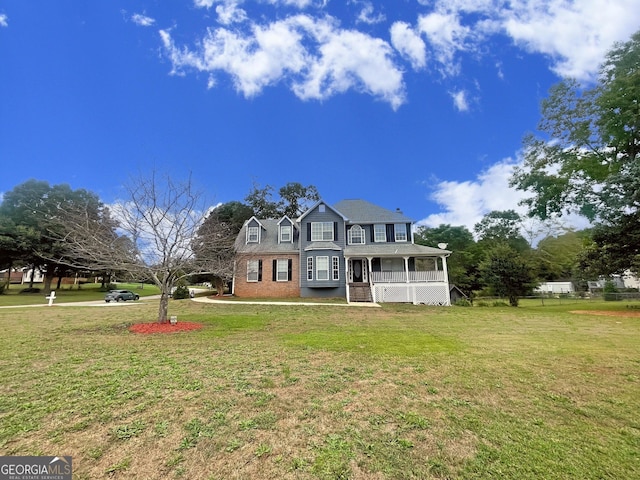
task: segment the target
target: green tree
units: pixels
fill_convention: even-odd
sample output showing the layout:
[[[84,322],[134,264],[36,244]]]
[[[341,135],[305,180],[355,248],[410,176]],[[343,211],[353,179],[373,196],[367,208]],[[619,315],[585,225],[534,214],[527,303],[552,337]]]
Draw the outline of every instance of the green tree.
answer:
[[[505,211],[491,211],[482,218],[481,221],[475,224],[474,229],[478,237],[478,243],[483,244],[487,244],[489,248],[497,243],[505,243],[509,245],[514,249],[521,252],[530,249],[528,241],[522,235],[522,219],[520,215],[513,210],[507,210]]]
[[[553,281],[573,279],[577,268],[579,264],[579,259],[584,249],[585,243],[586,232],[581,232],[569,231],[561,235],[546,237],[539,242],[533,254],[533,258],[537,265],[538,275],[541,280],[549,281]]]
[[[218,206],[211,211],[197,231],[191,243],[195,258],[200,270],[207,273],[197,276],[203,280],[211,280],[215,286],[218,296],[223,295],[225,283],[233,279],[234,255],[234,242],[245,221],[252,217],[253,212],[250,207],[237,201],[233,201]]]
[[[442,224],[437,227],[431,227],[419,226],[414,234],[414,240],[416,244],[435,247],[442,243],[447,244],[446,249],[452,252],[447,260],[448,274],[450,283],[455,285],[468,295],[471,296],[474,291],[480,288],[478,269],[478,256],[479,252],[472,234],[465,226],[452,226],[448,224]]]
[[[485,260],[481,261],[480,268],[481,275],[485,284],[491,289],[493,293],[501,297],[507,297],[511,306],[517,307],[519,303],[519,298],[526,295],[531,292],[536,283],[534,275],[530,264],[524,256],[508,245],[503,243],[499,243],[488,251],[487,251]]]
[[[528,206],[530,214],[544,219],[555,214],[577,212],[592,220],[600,222],[603,229],[612,229],[608,239],[618,244],[614,249],[621,258],[615,262],[622,269],[631,268],[634,263],[634,251],[631,245],[615,241],[615,232],[624,225],[640,227],[636,220],[640,207],[640,107],[640,31],[634,34],[628,42],[618,44],[608,53],[602,66],[597,84],[592,88],[584,88],[575,80],[568,79],[552,87],[549,97],[542,102],[542,119],[538,126],[541,136],[528,135],[524,140],[525,160],[523,166],[515,171],[511,181],[515,187],[533,194],[524,203]],[[596,241],[596,247],[602,250],[611,248],[614,243],[600,244]]]
[[[13,246],[12,255],[33,268],[39,267],[45,272],[44,285],[45,292],[51,291],[51,283],[56,274],[59,278],[69,268],[60,261],[67,256],[65,240],[66,228],[63,218],[65,211],[74,209],[81,205],[94,212],[101,204],[96,195],[84,189],[73,190],[66,184],[50,186],[46,181],[29,180],[15,187],[4,195],[0,210],[0,216],[3,220],[5,231],[8,226],[13,225],[11,234],[5,238],[11,237]]]
[[[317,189],[314,185],[305,186],[296,182],[289,182],[278,190],[279,200],[273,200],[273,194],[274,188],[269,185],[261,188],[257,183],[254,183],[251,191],[244,199],[252,209],[256,218],[279,218],[285,215],[293,219],[301,215],[307,208],[320,199]]]

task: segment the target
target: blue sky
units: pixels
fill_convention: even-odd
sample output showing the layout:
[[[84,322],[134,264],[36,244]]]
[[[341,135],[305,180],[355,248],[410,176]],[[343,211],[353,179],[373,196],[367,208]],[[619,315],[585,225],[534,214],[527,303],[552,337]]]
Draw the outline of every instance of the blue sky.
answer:
[[[289,182],[315,185],[330,204],[346,198],[362,198],[390,209],[400,208],[411,218],[426,225],[448,224],[473,226],[486,212],[517,207],[521,194],[506,187],[511,170],[520,160],[521,140],[526,132],[534,130],[539,118],[539,102],[562,76],[572,76],[590,85],[605,54],[615,41],[626,41],[640,26],[640,0],[396,0],[392,1],[326,0],[44,1],[0,0],[0,194],[31,178],[93,190],[107,203],[117,201],[128,178],[153,168],[181,179],[191,173],[212,204],[243,199],[254,183],[279,187]]]

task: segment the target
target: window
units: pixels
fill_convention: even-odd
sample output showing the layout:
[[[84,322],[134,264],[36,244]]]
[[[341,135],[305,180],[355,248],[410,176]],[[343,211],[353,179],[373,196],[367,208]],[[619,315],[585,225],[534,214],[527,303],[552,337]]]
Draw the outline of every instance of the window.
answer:
[[[247,282],[257,282],[261,280],[261,260],[247,260]]]
[[[329,257],[325,256],[317,256],[316,259],[316,280],[329,280]]]
[[[281,225],[280,228],[280,243],[290,243],[291,241],[292,235],[292,229],[291,225]]]
[[[307,260],[307,279],[309,280],[313,280],[313,257],[308,257]]]
[[[386,226],[383,224],[375,224],[374,227],[374,241],[377,242],[386,242]]]
[[[247,243],[258,243],[259,239],[259,227],[255,226],[249,226],[247,229]]]
[[[333,255],[332,260],[332,270],[333,274],[332,279],[335,280],[339,280],[339,257]]]
[[[363,228],[359,225],[353,225],[349,231],[349,244],[365,244],[365,233]]]
[[[278,282],[289,281],[289,259],[278,259],[276,263],[276,279]]]
[[[311,222],[311,241],[330,241],[334,240],[333,222]]]
[[[407,235],[406,224],[396,224],[394,225],[395,237],[395,241],[398,242],[402,242],[407,241]]]

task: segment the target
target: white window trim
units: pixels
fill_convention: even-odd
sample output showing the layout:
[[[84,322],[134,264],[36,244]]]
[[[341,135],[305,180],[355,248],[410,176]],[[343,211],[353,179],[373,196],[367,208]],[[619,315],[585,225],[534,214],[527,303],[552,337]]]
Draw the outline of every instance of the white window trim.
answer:
[[[313,257],[308,257],[307,260],[307,280],[313,280],[313,267],[314,269],[313,261]]]
[[[329,256],[316,256],[316,281],[329,281],[330,277],[330,271]],[[326,263],[326,269],[322,269],[320,268],[325,261]],[[324,275],[326,271],[326,278],[321,278],[321,273]]]
[[[311,241],[333,241],[334,237],[334,222],[311,222]],[[330,233],[330,238],[325,238],[325,234]]]
[[[279,238],[280,243],[291,243],[292,241],[292,230],[294,228],[290,225],[281,225],[280,228],[280,240]],[[288,230],[288,239],[285,239],[284,234],[284,230]]]
[[[384,224],[375,224],[374,227],[374,242],[386,242],[386,225]]]
[[[339,257],[333,255],[332,260],[332,279],[337,282],[340,278],[339,272],[340,268],[340,266]]]
[[[288,276],[288,266],[289,260],[287,259],[277,259],[276,264],[276,281],[279,282],[285,282],[289,281]],[[284,274],[284,278],[280,278],[280,274]],[[283,271],[281,265],[284,265],[284,269]]]
[[[259,243],[260,237],[260,227],[258,226],[248,226],[247,229],[246,243]],[[255,240],[252,240],[252,232],[255,232]]]
[[[349,244],[360,245],[365,244],[365,230],[359,225],[353,225],[349,230],[348,238],[348,242]],[[359,230],[360,234],[361,241],[357,243],[353,241],[353,233],[354,231],[358,232]]]
[[[395,242],[407,242],[408,239],[407,230],[406,224],[400,223],[396,224],[394,224],[394,236]],[[405,237],[403,238],[399,238],[399,234],[403,235]],[[402,227],[402,231],[400,231],[398,227]]]
[[[255,283],[259,281],[259,260],[248,260],[247,263],[247,282],[250,283]],[[255,270],[251,268],[251,264],[255,264]],[[250,277],[251,274],[255,274],[255,279],[254,279]]]

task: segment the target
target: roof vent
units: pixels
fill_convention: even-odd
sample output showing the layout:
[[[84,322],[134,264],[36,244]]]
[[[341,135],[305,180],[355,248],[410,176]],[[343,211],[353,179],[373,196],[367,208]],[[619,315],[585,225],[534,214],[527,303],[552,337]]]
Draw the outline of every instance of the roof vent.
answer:
[[[402,210],[400,208],[396,208],[396,213],[401,214],[403,214]]]

